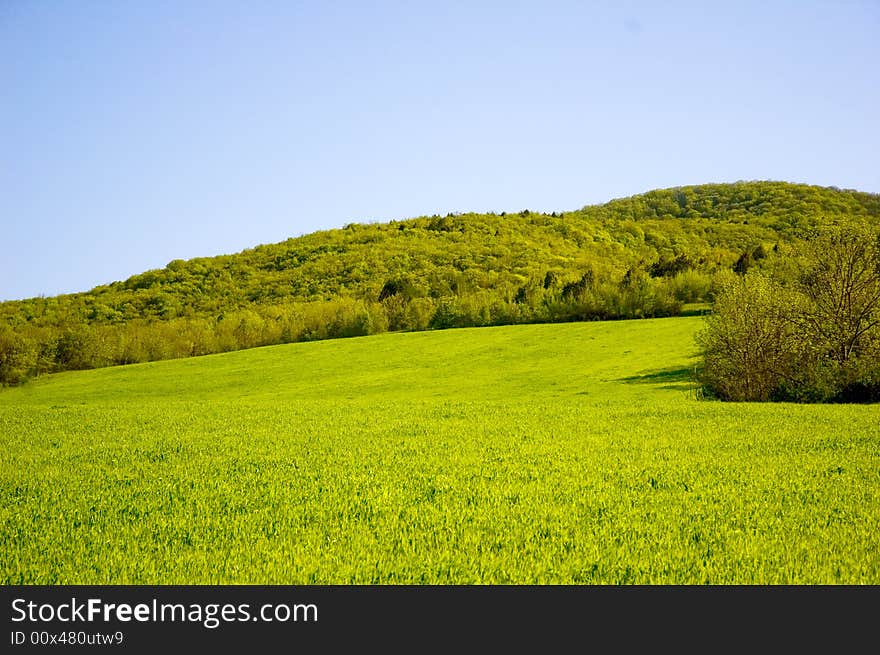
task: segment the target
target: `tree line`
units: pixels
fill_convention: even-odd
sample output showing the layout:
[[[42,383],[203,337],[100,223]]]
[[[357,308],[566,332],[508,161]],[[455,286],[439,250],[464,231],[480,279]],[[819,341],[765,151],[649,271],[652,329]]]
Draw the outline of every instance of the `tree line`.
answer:
[[[570,281],[550,272],[511,291],[506,297],[487,290],[437,298],[419,295],[404,280],[389,280],[374,300],[343,297],[322,301],[253,306],[222,313],[216,317],[177,317],[164,320],[136,319],[118,323],[71,322],[48,326],[23,323],[17,329],[0,324],[0,383],[18,384],[33,376],[54,372],[94,368],[210,354],[276,344],[371,335],[391,331],[408,331],[532,323],[670,316],[679,314],[685,302],[702,298],[712,286],[712,277],[693,271],[668,278],[653,278],[645,271],[630,271],[618,280],[589,271]]]

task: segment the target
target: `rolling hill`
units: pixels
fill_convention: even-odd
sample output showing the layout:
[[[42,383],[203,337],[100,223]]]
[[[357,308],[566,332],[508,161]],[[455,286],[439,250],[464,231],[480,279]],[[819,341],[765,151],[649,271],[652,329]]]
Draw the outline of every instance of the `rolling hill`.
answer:
[[[15,383],[41,373],[192,356],[272,344],[436,328],[680,315],[685,304],[710,301],[718,277],[736,266],[759,265],[765,255],[804,238],[815,226],[853,216],[880,223],[880,196],[856,191],[779,182],[740,182],[670,188],[571,211],[547,214],[531,212],[429,216],[385,223],[357,224],[248,249],[236,254],[171,261],[167,266],[76,294],[0,303],[0,383]]]

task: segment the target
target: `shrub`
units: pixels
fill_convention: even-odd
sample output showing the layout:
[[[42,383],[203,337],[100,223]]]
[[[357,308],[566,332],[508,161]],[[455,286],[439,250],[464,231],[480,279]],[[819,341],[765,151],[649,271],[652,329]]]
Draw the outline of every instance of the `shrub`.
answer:
[[[713,311],[707,318],[705,327],[696,337],[702,351],[703,363],[699,375],[702,382],[715,396],[729,400],[758,401],[768,400],[786,381],[795,385],[794,374],[803,355],[803,349],[791,313],[791,299],[783,287],[760,272],[751,272],[726,284],[719,293]]]

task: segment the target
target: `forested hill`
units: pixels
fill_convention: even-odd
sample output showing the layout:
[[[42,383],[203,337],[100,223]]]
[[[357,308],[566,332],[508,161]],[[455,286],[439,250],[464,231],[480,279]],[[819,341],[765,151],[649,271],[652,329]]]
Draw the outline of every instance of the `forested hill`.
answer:
[[[668,315],[680,312],[683,303],[706,300],[711,294],[714,277],[736,267],[740,272],[779,246],[805,237],[815,226],[849,216],[880,223],[880,194],[779,182],[740,182],[663,189],[576,210],[547,214],[525,210],[509,213],[435,215],[377,224],[353,224],[223,256],[171,261],[164,269],[150,271],[81,293],[0,303],[0,379],[13,380],[38,372],[180,357],[281,342],[367,334],[383,331],[529,322]]]

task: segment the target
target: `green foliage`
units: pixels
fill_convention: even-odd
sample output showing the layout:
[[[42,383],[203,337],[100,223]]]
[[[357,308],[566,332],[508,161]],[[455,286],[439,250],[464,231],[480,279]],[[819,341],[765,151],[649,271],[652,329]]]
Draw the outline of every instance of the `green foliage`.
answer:
[[[805,342],[801,339],[791,318],[795,301],[783,286],[759,272],[753,272],[729,281],[722,286],[711,313],[707,318],[705,329],[697,336],[703,355],[702,381],[716,395],[725,399],[751,401],[768,399],[786,381],[792,381],[804,359]]]
[[[682,303],[696,303],[713,298],[715,276],[691,269],[679,273],[667,281],[666,288],[676,300]]]
[[[752,254],[749,252],[743,252],[732,267],[734,272],[740,275],[745,275],[752,266],[753,262]]]
[[[686,254],[681,254],[673,259],[667,259],[663,257],[658,261],[651,265],[648,270],[652,277],[671,277],[688,270],[694,266]]]
[[[880,401],[880,230],[862,221],[846,220],[816,229],[811,238],[792,247],[787,258],[770,262],[766,272],[751,271],[722,285],[712,313],[699,339],[705,359],[701,376],[707,388],[716,395],[731,400],[788,400],[812,402]]]
[[[700,317],[391,334],[319,343],[298,343],[192,359],[64,373],[0,392],[0,584],[880,584],[880,488],[877,483],[880,406],[738,404],[698,401],[692,396],[693,336]]]
[[[164,269],[150,271],[82,293],[0,303],[0,323],[13,331],[22,343],[32,344],[38,356],[15,355],[15,363],[0,369],[0,383],[16,382],[42,373],[213,353],[273,344],[398,331],[540,322],[664,316],[679,312],[682,304],[711,301],[715,278],[742,258],[741,271],[766,265],[764,244],[782,244],[783,250],[802,241],[816,227],[849,215],[877,225],[880,215],[880,199],[872,194],[777,182],[740,182],[661,190],[564,213],[449,214],[381,224],[354,224],[224,256],[171,261]]]
[[[35,343],[4,325],[0,325],[0,385],[7,384],[16,384],[22,382],[35,367],[38,359],[37,347]]]

